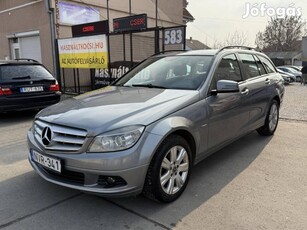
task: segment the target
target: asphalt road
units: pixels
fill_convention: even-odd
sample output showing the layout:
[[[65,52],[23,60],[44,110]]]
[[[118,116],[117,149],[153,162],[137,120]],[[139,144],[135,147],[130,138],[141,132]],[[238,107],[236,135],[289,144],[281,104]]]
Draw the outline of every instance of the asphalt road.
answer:
[[[307,229],[307,121],[292,113],[294,104],[306,103],[307,93],[307,87],[295,85],[287,87],[286,103],[281,112],[281,119],[277,130],[274,136],[267,138],[259,136],[255,131],[211,156],[196,166],[193,170],[189,185],[181,198],[170,205],[160,204],[146,199],[142,196],[118,199],[106,199],[101,197],[85,194],[49,183],[40,178],[32,169],[27,160],[26,132],[31,125],[34,113],[17,113],[0,115],[0,229],[113,229],[232,229],[236,230],[245,229]],[[291,94],[298,92],[305,95],[302,101],[291,101],[298,99]]]

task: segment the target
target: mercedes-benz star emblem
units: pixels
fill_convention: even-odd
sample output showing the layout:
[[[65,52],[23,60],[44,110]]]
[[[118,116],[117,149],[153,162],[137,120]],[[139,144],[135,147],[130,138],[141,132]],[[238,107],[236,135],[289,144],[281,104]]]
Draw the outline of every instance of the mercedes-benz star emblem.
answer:
[[[52,132],[51,128],[47,126],[47,127],[44,128],[42,132],[42,136],[41,134],[42,141],[45,146],[49,145],[52,139]]]

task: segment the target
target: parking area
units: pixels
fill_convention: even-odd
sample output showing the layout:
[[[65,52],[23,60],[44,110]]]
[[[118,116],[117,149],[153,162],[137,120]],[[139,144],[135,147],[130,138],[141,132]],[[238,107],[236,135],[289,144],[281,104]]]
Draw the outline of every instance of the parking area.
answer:
[[[162,204],[151,201],[141,196],[118,199],[108,199],[83,193],[48,183],[39,177],[32,169],[27,160],[27,154],[26,133],[30,126],[35,113],[31,112],[0,115],[0,229],[142,229],[282,229],[306,229],[307,223],[306,215],[307,211],[307,151],[307,87],[296,83],[286,87],[286,94],[280,114],[281,119],[277,131],[273,137],[261,137],[255,132],[250,134],[221,150],[194,167],[189,184],[182,197],[170,204]]]

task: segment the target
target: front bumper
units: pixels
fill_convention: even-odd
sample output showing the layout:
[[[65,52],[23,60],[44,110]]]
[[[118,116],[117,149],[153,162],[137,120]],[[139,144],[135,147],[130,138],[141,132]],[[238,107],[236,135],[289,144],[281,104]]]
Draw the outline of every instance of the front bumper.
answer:
[[[33,168],[41,177],[48,181],[59,185],[89,193],[92,193],[106,197],[120,197],[140,194],[142,191],[147,171],[152,154],[155,150],[154,145],[156,141],[150,141],[151,144],[146,143],[146,140],[141,141],[135,146],[130,149],[123,151],[111,153],[87,153],[85,152],[72,154],[68,153],[51,152],[46,153],[42,147],[37,143],[30,129],[28,132],[28,144],[30,151],[28,159]],[[32,149],[43,155],[61,160],[62,172],[59,174],[39,164],[32,160],[31,153]],[[145,143],[146,145],[146,152],[150,154],[143,155],[140,150]],[[107,183],[110,177],[116,182],[113,184]],[[152,147],[152,152],[148,149]],[[159,137],[156,137],[158,142]]]

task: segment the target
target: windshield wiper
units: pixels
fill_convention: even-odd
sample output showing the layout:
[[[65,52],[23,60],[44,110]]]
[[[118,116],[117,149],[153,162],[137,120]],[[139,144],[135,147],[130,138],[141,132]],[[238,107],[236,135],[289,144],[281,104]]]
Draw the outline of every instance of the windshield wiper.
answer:
[[[142,87],[153,88],[166,89],[166,87],[156,85],[150,84],[132,84],[133,87]]]
[[[26,79],[30,79],[32,78],[28,75],[29,76],[17,77],[11,78],[14,80],[19,80]]]
[[[113,85],[110,86],[124,87],[131,87],[131,85],[117,84]]]

